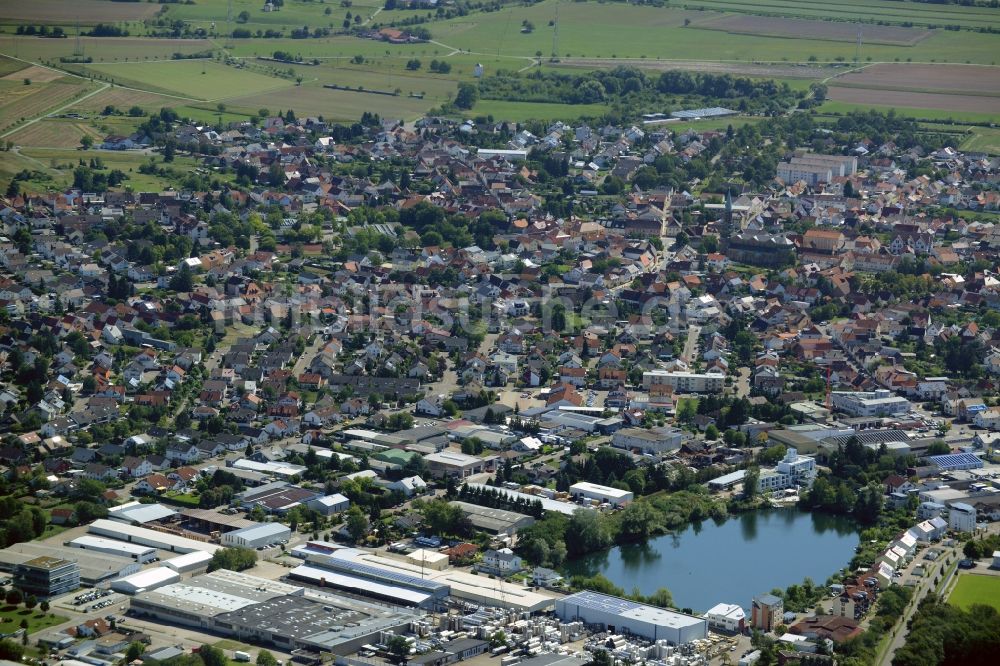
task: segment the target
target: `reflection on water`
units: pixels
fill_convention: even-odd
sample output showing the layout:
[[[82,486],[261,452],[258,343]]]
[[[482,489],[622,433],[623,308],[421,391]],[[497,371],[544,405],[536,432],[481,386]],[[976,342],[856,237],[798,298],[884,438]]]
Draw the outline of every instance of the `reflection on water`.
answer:
[[[858,542],[856,524],[842,517],[802,512],[795,509],[776,509],[749,513],[723,520],[706,520],[679,533],[660,536],[641,544],[627,544],[571,562],[564,568],[566,573],[589,575],[601,573],[628,592],[635,587],[647,595],[662,587],[670,588],[676,604],[702,612],[719,602],[736,603],[748,608],[754,595],[800,582],[807,576],[820,583],[848,563]]]

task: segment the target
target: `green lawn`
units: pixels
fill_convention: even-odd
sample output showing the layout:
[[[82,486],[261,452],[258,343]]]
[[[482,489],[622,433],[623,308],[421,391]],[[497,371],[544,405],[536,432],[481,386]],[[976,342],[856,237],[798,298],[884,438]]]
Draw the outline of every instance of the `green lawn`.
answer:
[[[961,143],[960,148],[965,151],[977,152],[978,151],[996,155],[1000,153],[1000,129],[996,128],[970,127],[971,133],[967,135]]]
[[[18,629],[22,620],[27,618],[28,624],[28,633],[31,634],[65,622],[68,618],[56,615],[43,613],[36,608],[30,611],[21,606],[15,607],[7,605],[0,609],[0,633],[12,633]]]
[[[121,85],[131,86],[155,92],[164,92],[206,101],[222,100],[233,96],[267,92],[293,87],[295,82],[229,66],[210,60],[179,60],[156,62],[138,62],[88,65],[88,69],[98,73],[103,77]]]
[[[967,610],[972,604],[982,604],[991,606],[1000,612],[1000,577],[994,576],[967,574],[960,574],[951,594],[948,600],[951,604]]]

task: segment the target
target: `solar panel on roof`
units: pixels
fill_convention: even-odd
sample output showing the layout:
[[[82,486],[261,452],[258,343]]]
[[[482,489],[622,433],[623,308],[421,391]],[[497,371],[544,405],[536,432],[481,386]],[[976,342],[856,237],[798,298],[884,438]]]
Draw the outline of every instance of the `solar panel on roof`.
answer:
[[[983,467],[983,460],[971,453],[956,453],[937,455],[928,457],[931,463],[942,469],[962,469],[979,468]]]

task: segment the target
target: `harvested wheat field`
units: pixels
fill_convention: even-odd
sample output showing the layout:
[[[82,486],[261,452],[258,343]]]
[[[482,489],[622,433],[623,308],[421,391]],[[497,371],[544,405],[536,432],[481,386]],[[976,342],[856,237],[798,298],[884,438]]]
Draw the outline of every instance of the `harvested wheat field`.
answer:
[[[52,81],[61,78],[65,75],[58,71],[44,67],[38,66],[29,66],[19,71],[11,73],[2,77],[3,79],[14,80],[28,79],[34,82],[43,83]]]
[[[828,98],[836,101],[857,104],[920,109],[930,109],[959,112],[992,113],[1000,114],[1000,97],[917,92],[893,90],[872,90],[874,89],[831,86],[828,91]]]
[[[1000,67],[978,65],[920,64],[887,63],[868,66],[862,70],[842,75],[830,82],[833,86],[881,89],[962,93],[976,95],[1000,94]]]
[[[854,23],[801,19],[744,15],[727,15],[713,20],[699,22],[696,28],[718,30],[737,34],[853,42],[857,40],[859,25]],[[862,38],[866,43],[911,46],[934,34],[929,30],[892,26],[862,25]]]

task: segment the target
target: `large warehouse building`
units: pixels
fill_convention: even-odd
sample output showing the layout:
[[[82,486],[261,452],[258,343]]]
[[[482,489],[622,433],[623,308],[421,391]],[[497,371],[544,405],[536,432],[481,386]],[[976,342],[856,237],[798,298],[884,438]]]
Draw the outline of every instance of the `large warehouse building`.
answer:
[[[708,628],[706,619],[590,591],[584,591],[556,600],[555,604],[557,617],[566,622],[579,620],[588,625],[599,625],[614,633],[631,634],[651,641],[666,640],[676,646],[707,637]]]
[[[329,651],[341,655],[351,654],[367,642],[377,642],[384,631],[396,631],[423,617],[423,612],[372,604],[322,591],[308,591],[304,588],[231,571],[220,570],[139,594],[130,603],[130,613],[159,620],[207,630],[247,642],[272,645],[287,652],[297,649]]]
[[[142,564],[153,561],[157,556],[156,548],[88,535],[83,535],[68,542],[68,546],[131,559]]]
[[[238,547],[254,549],[261,547],[269,546],[286,541],[291,538],[291,531],[289,527],[279,523],[261,523],[253,526],[240,529],[223,534],[221,539],[222,545],[229,547]]]
[[[91,534],[130,543],[139,544],[177,553],[187,553],[197,551],[212,553],[221,548],[217,545],[169,533],[131,525],[121,522],[105,519],[97,519],[89,526],[88,530]]]

